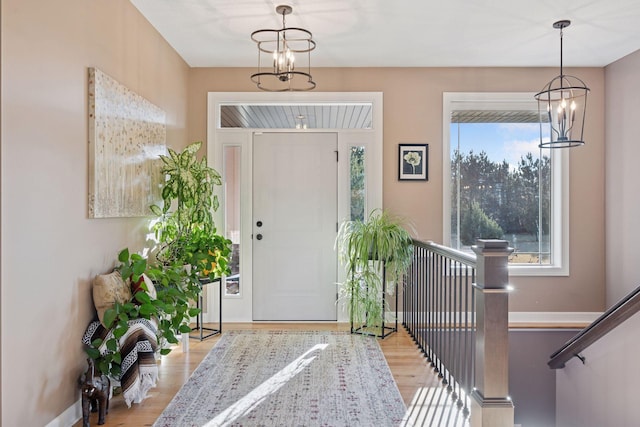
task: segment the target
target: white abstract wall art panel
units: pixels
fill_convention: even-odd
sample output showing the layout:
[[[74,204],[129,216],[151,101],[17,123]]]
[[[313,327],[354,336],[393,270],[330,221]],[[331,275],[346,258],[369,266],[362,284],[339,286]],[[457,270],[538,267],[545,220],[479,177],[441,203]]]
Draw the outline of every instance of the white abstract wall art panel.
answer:
[[[166,153],[166,135],[165,112],[98,69],[89,67],[89,218],[138,217],[151,215],[149,206],[161,200],[160,185],[164,178],[161,172],[161,161],[158,155]]]

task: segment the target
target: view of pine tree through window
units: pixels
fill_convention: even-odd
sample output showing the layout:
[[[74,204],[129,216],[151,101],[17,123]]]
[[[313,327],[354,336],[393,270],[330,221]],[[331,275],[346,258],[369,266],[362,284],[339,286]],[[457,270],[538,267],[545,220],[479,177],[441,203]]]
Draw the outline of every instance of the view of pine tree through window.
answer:
[[[481,111],[466,110],[453,112],[450,125],[451,185],[451,246],[461,250],[468,250],[478,238],[494,238],[507,240],[515,250],[509,263],[547,265],[551,263],[551,184],[552,174],[549,150],[539,150],[540,129],[536,112],[524,111]]]
[[[364,221],[365,197],[365,147],[360,147],[352,146],[350,154],[350,193],[351,197],[350,208],[350,219],[353,221],[357,220]]]

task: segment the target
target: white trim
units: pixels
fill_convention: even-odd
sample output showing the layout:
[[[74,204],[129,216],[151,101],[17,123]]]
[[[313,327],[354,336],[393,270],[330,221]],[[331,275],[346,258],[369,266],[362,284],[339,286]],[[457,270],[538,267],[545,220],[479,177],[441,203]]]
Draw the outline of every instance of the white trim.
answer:
[[[70,406],[63,412],[58,416],[49,422],[45,427],[65,427],[72,426],[82,418],[82,402],[79,398],[75,403]]]
[[[509,327],[537,327],[541,325],[548,327],[564,327],[575,328],[576,326],[581,327],[592,323],[604,313],[600,312],[509,312]],[[443,312],[439,314],[442,319],[459,319],[465,314],[458,312],[455,313]],[[400,325],[403,322],[404,312],[398,312],[398,321]],[[417,317],[426,318],[427,312],[420,312]],[[473,312],[468,312],[469,320],[473,317]],[[393,321],[392,317],[387,317],[387,322]]]
[[[527,325],[528,324],[534,325],[538,324],[555,325],[562,326],[562,325],[585,324],[590,324],[603,314],[602,312],[509,312],[509,324]]]
[[[509,276],[569,276],[569,157],[565,150],[551,150],[552,159],[553,189],[551,234],[553,238],[552,245],[552,264],[547,266],[533,265],[509,265]],[[485,92],[481,93],[463,92],[443,92],[443,120],[442,124],[443,136],[442,146],[443,178],[443,242],[444,246],[450,246],[451,225],[449,220],[451,208],[450,191],[450,172],[451,168],[450,149],[450,118],[453,110],[468,109],[513,109],[515,105],[522,104],[524,108],[530,109],[533,105],[537,106],[533,92],[515,92],[503,93]]]
[[[338,149],[340,161],[338,168],[338,221],[349,217],[349,190],[339,186],[349,180],[349,168],[348,161],[351,146],[366,146],[366,152],[367,196],[366,205],[368,211],[382,207],[383,119],[383,92],[287,92],[283,93],[263,92],[208,92],[207,132],[207,151],[209,164],[219,171],[222,170],[223,163],[222,149],[223,145],[237,145],[242,147],[241,182],[241,253],[240,257],[241,281],[241,297],[223,296],[223,322],[252,322],[252,311],[251,255],[252,205],[251,201],[252,187],[252,136],[263,129],[220,128],[219,109],[221,104],[235,104],[240,103],[269,105],[299,103],[351,103],[366,102],[372,104],[372,129],[308,129],[309,132],[325,132],[338,133]],[[224,229],[222,210],[217,210],[215,220],[218,228]],[[295,129],[265,129],[264,132],[300,132],[305,130]],[[348,320],[344,311],[339,305],[338,310],[338,321]],[[218,307],[212,297],[208,299],[209,307]],[[343,268],[339,268],[338,282],[343,280]],[[204,313],[205,321],[209,321],[209,313]]]

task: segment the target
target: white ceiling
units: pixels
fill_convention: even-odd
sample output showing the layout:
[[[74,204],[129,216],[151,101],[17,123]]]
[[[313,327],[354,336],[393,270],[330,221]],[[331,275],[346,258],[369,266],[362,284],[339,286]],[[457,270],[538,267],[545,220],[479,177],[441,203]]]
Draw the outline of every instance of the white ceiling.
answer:
[[[564,30],[564,66],[604,66],[640,48],[640,0],[320,0],[130,0],[184,59],[191,67],[255,67],[257,63],[257,48],[250,38],[250,32],[264,28],[281,29],[281,17],[274,12],[277,4],[293,5],[293,14],[287,16],[287,26],[302,27],[312,32],[317,45],[311,60],[312,67],[355,67],[534,66],[559,66],[559,31],[552,27],[553,21],[571,19],[572,25]]]

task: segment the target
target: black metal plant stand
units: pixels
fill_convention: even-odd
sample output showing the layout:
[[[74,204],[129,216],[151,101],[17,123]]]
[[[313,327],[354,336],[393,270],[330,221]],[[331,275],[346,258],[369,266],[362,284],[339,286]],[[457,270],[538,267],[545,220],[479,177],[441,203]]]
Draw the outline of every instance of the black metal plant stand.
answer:
[[[382,322],[379,334],[373,334],[366,331],[367,327],[368,329],[366,316],[364,325],[354,328],[353,315],[350,316],[350,329],[352,334],[368,335],[383,339],[393,333],[398,331],[398,291],[397,280],[394,284],[395,306],[395,323],[393,327],[385,325],[386,289],[386,267],[383,262],[382,281],[382,298],[381,302],[382,306]],[[351,298],[351,313],[353,313],[354,305],[354,298]],[[352,277],[353,279],[353,272]]]
[[[214,335],[221,334],[222,330],[222,282],[221,278],[211,279],[206,278],[200,280],[202,287],[213,282],[217,282],[219,289],[219,303],[218,312],[219,316],[218,327],[217,329],[213,328],[205,327],[203,323],[203,314],[201,310],[196,317],[196,326],[191,329],[193,331],[199,331],[199,335],[189,335],[189,338],[199,339],[201,341]],[[196,307],[202,310],[203,304],[203,300],[202,291],[201,291],[196,301]],[[204,333],[204,331],[209,331],[208,333]]]

